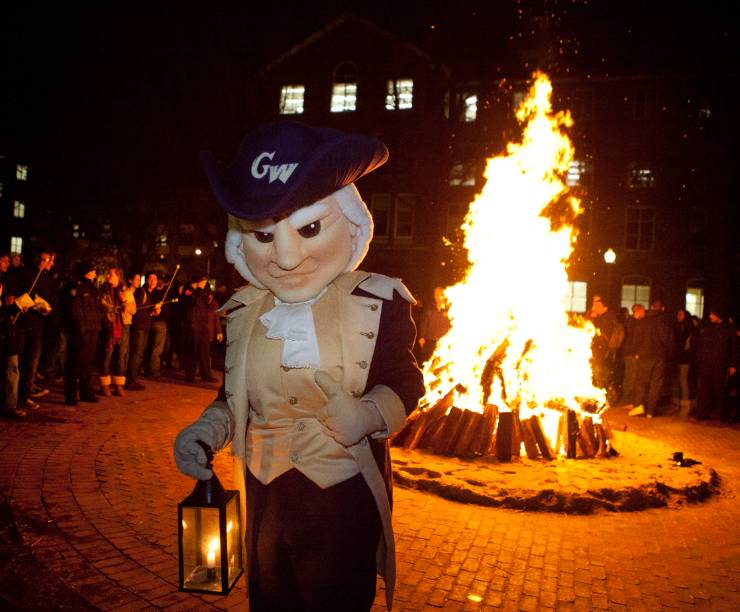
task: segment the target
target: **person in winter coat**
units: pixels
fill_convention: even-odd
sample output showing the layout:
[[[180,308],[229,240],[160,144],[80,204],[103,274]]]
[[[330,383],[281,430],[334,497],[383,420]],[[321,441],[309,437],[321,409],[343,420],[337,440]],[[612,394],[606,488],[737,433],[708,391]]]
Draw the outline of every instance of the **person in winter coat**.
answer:
[[[212,374],[210,364],[210,346],[209,331],[210,309],[208,305],[206,288],[207,278],[204,274],[194,274],[190,285],[182,290],[182,303],[184,320],[183,325],[183,350],[182,358],[187,382],[194,382],[196,369],[200,370],[202,382],[216,382],[216,378]]]
[[[101,394],[107,397],[112,397],[111,386],[115,395],[121,396],[125,395],[124,387],[126,380],[126,371],[128,362],[129,332],[132,317],[136,310],[136,306],[132,291],[129,291],[123,282],[123,274],[120,268],[113,267],[109,269],[106,275],[106,281],[100,289],[101,301],[105,315],[103,322],[103,332],[101,340],[104,344],[102,359],[100,366],[100,386]],[[128,319],[128,324],[125,323],[124,318]]]
[[[708,321],[701,327],[697,342],[696,358],[698,370],[698,391],[696,417],[701,420],[709,419],[714,412],[723,421],[728,422],[733,415],[729,414],[727,396],[729,379],[736,374],[738,365],[738,334],[736,326],[728,320],[728,311],[724,305],[718,304],[710,309]]]
[[[416,334],[409,307],[415,300],[398,279],[356,270],[366,253],[372,236],[372,219],[353,182],[386,161],[388,149],[375,138],[287,121],[265,125],[245,137],[234,164],[224,169],[208,152],[200,156],[217,200],[229,214],[226,257],[251,284],[237,292],[223,307],[228,314],[225,378],[221,393],[196,422],[182,430],[175,441],[175,459],[181,472],[202,480],[211,477],[199,440],[218,450],[230,443],[235,460],[235,478],[246,491],[246,534],[249,605],[251,610],[369,610],[374,602],[377,572],[385,577],[387,605],[392,603],[395,571],[387,438],[399,430],[424,392],[422,376],[411,351]]]
[[[65,364],[64,383],[65,404],[69,406],[77,405],[79,391],[79,401],[94,403],[98,401],[91,384],[92,369],[104,314],[98,290],[93,282],[96,276],[95,265],[91,262],[82,261],[77,264],[75,269],[77,280],[68,287],[64,296],[66,304],[65,311],[65,323],[67,327],[70,342],[68,358]]]

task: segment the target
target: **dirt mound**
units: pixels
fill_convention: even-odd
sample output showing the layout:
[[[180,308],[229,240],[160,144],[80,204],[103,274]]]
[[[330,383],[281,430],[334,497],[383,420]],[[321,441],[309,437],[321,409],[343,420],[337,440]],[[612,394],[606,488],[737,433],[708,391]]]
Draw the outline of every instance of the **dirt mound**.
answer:
[[[454,501],[522,510],[585,514],[601,511],[633,511],[701,501],[718,492],[720,481],[715,470],[703,463],[685,458],[683,467],[672,458],[675,450],[660,442],[648,440],[627,432],[615,432],[614,446],[620,455],[608,458],[570,459],[559,457],[553,461],[533,460],[523,457],[509,463],[502,463],[488,457],[468,460],[397,448],[392,449],[394,480],[398,485],[429,492]]]

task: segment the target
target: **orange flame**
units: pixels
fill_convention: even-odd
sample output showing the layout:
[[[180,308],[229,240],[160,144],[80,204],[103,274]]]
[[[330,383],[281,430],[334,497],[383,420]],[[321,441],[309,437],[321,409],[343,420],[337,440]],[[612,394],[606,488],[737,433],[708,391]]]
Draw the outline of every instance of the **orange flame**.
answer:
[[[568,196],[563,180],[575,152],[563,129],[573,125],[568,112],[553,113],[551,103],[552,86],[546,75],[537,72],[528,96],[517,111],[517,119],[523,126],[522,142],[508,144],[506,154],[488,159],[484,187],[471,204],[462,226],[470,266],[463,281],[444,290],[451,326],[423,368],[428,391],[423,402],[432,405],[458,384],[465,388],[454,397],[454,406],[481,412],[483,402],[495,404],[502,410],[518,409],[523,419],[536,409],[548,434],[555,431],[560,412],[543,409],[549,402],[580,411],[584,400],[603,406],[606,392],[591,384],[590,347],[595,328],[589,323],[581,327],[571,326],[565,304],[569,289],[565,265],[573,250],[577,232],[570,223],[582,211],[579,200]],[[557,204],[568,220],[555,229],[543,212]]]

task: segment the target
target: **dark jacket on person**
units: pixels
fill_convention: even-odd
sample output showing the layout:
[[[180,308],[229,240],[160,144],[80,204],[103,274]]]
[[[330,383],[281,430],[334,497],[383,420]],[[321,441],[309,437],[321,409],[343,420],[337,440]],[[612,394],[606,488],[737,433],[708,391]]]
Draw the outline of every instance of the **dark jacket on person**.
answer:
[[[638,353],[641,358],[649,359],[666,360],[670,357],[673,347],[673,335],[672,324],[667,314],[661,311],[647,311],[645,319],[645,337]]]
[[[682,364],[694,364],[696,360],[696,347],[698,334],[698,330],[688,315],[684,320],[675,324],[673,334],[673,359],[675,363]]]
[[[700,368],[719,368],[726,369],[732,367],[738,368],[738,346],[737,327],[727,321],[720,323],[707,322],[700,330],[697,343],[696,359]]]
[[[205,290],[197,287],[188,286],[183,289],[182,297],[184,320],[184,325],[186,329],[208,330],[210,315],[210,309],[207,302],[207,294]]]
[[[132,319],[132,330],[147,331],[151,328],[152,317],[150,316],[154,302],[151,300],[150,296],[145,287],[140,287],[135,290],[134,296],[136,304],[137,310]],[[142,307],[147,306],[146,309]]]
[[[69,286],[66,297],[68,301],[67,314],[65,323],[70,331],[75,333],[96,332],[100,331],[105,314],[102,306],[99,292],[92,281],[84,278]]]

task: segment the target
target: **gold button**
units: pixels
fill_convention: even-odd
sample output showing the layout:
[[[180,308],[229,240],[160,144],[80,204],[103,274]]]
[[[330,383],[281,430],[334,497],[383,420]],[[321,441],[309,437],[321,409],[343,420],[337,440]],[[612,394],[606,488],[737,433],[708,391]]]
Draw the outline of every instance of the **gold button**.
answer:
[[[372,304],[370,305],[369,306],[370,310],[375,311],[378,309],[378,305],[376,304]]]
[[[365,369],[368,367],[368,363],[364,360],[358,362],[357,363],[361,369]]]
[[[352,393],[353,397],[358,398],[359,398],[362,396],[362,392],[357,390],[353,390]]]
[[[297,404],[298,399],[294,396],[290,396],[288,402],[289,400],[289,404],[293,405]]]
[[[361,334],[369,339],[373,339],[375,336],[374,332],[370,331],[371,332],[360,332]]]

